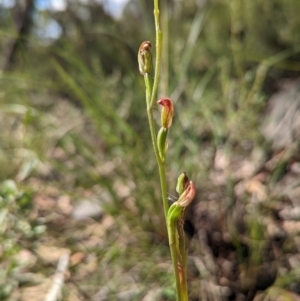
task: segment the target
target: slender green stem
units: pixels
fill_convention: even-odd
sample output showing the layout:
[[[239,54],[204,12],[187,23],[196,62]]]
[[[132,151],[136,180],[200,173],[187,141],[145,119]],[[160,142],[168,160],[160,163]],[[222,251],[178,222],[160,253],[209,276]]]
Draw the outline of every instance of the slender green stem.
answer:
[[[147,112],[152,142],[155,155],[159,169],[160,180],[162,195],[164,211],[165,218],[167,219],[167,215],[169,207],[167,195],[167,185],[165,167],[164,162],[161,160],[157,144],[157,137],[155,127],[155,123],[153,115],[153,108],[150,103],[151,97],[151,82],[148,74],[145,74],[144,78],[146,87],[146,92]]]
[[[182,280],[181,278],[180,288],[182,301],[188,301],[188,297],[187,280],[186,267],[187,251],[185,250],[184,254],[182,254],[181,266]]]
[[[159,16],[160,14],[159,9],[158,0],[154,0],[154,17],[155,21],[156,37],[156,54],[155,67],[155,71],[153,87],[151,97],[150,106],[153,108],[156,97],[159,79],[159,74],[161,62],[161,58],[162,40],[162,33],[160,29],[159,20]]]
[[[147,110],[149,109],[150,105],[151,95],[152,87],[152,83],[148,73],[145,73],[144,78],[146,89],[146,96]]]
[[[184,228],[184,223],[186,215],[186,210],[184,210],[179,218],[177,226],[178,236],[178,244],[179,254],[180,258],[179,259],[181,270],[181,280],[180,285],[181,295],[182,301],[188,301],[187,279],[186,269],[187,255],[187,250],[184,231],[183,226]]]
[[[176,283],[177,295],[177,299],[178,301],[182,301],[182,297],[181,284],[179,274],[178,263],[179,265],[178,250],[178,245],[177,230],[176,223],[177,225],[177,221],[176,217],[175,220],[172,215],[173,214],[169,214],[167,220],[167,225],[169,241],[170,248],[173,266],[174,271],[175,275]]]

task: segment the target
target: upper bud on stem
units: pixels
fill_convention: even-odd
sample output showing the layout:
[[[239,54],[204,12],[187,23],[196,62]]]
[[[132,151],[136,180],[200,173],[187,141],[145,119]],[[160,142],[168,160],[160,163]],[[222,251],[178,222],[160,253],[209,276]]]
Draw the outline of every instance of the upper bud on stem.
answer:
[[[189,179],[186,173],[187,172],[182,172],[184,173],[181,173],[179,177],[178,177],[176,189],[176,191],[180,196],[188,187],[189,183]]]
[[[151,45],[150,41],[143,41],[139,48],[138,54],[138,58],[139,70],[142,75],[148,74],[151,72],[152,66],[152,58],[150,50]]]
[[[173,104],[170,98],[161,98],[157,103],[163,107],[161,113],[161,121],[162,125],[161,126],[167,129],[172,125],[172,120],[174,112]]]

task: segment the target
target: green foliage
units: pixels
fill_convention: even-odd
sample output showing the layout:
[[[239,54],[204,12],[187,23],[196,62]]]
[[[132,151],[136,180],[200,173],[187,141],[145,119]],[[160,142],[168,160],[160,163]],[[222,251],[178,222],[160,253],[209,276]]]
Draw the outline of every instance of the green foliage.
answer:
[[[18,271],[22,268],[22,264],[17,260],[15,256],[21,249],[23,240],[35,237],[37,232],[42,233],[45,229],[42,225],[33,226],[31,225],[25,213],[31,207],[32,197],[29,192],[25,192],[19,189],[13,180],[7,180],[0,183],[0,238],[1,242],[0,251],[0,299],[4,300],[8,299],[10,295],[18,285]]]
[[[18,251],[17,238],[30,237],[38,230],[27,222],[24,234],[18,225],[17,220],[27,220],[26,211],[30,206],[32,185],[42,182],[62,188],[75,194],[76,189],[102,189],[110,194],[113,201],[107,204],[107,210],[115,216],[122,216],[117,229],[118,234],[124,223],[133,229],[143,221],[143,229],[139,229],[131,235],[138,235],[139,231],[147,231],[150,236],[164,238],[163,215],[157,184],[154,180],[156,174],[154,158],[148,144],[150,136],[148,131],[144,97],[144,86],[136,61],[136,51],[142,40],[150,40],[154,46],[152,1],[142,1],[132,0],[127,6],[121,19],[115,21],[94,1],[82,2],[72,1],[67,10],[58,12],[48,11],[34,11],[45,21],[55,19],[62,28],[63,35],[57,41],[45,41],[36,35],[36,24],[32,27],[10,70],[0,73],[0,127],[1,233],[4,243],[2,253],[6,260]],[[266,98],[272,88],[272,82],[284,75],[295,76],[299,71],[300,20],[299,16],[300,2],[296,0],[253,1],[231,0],[219,0],[203,1],[186,0],[182,1],[170,1],[168,9],[162,5],[162,24],[166,49],[163,55],[164,70],[158,96],[170,97],[176,107],[173,126],[170,133],[168,157],[171,168],[167,181],[174,184],[179,171],[186,171],[198,184],[199,188],[209,189],[212,185],[208,179],[208,171],[212,166],[216,148],[223,146],[232,157],[249,154],[245,141],[253,147],[263,142],[258,129]],[[145,253],[135,245],[133,256],[128,259],[129,249],[122,251],[110,250],[105,254],[111,261],[109,276],[122,272],[118,265],[127,263],[128,270],[136,264],[137,256],[152,256],[156,249],[146,250],[153,241],[145,241]],[[10,41],[17,36],[11,12],[0,8],[0,51],[4,54]],[[10,292],[17,284],[14,280],[13,274],[16,268],[13,260],[7,260],[1,267],[0,284],[2,297]],[[151,281],[165,287],[164,280],[171,286],[171,279],[165,279],[163,268],[156,270],[152,267],[154,275],[148,276]],[[128,195],[123,198],[116,187],[117,180],[129,189],[132,207],[126,203]],[[260,225],[249,222],[248,236],[260,237]],[[163,245],[154,261],[158,264],[168,258]],[[142,268],[138,268],[137,277],[142,282],[149,267],[145,264]],[[158,112],[154,109],[155,119],[159,120]],[[113,243],[113,239],[108,237],[107,245]],[[116,292],[119,286],[112,287],[111,291]],[[165,292],[171,301],[174,296]]]

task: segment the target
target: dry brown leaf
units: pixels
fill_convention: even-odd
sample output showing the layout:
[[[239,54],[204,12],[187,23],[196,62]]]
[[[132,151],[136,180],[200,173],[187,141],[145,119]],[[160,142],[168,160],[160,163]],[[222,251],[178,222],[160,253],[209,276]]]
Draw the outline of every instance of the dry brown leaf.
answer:
[[[35,207],[37,210],[43,210],[47,211],[53,209],[53,208],[56,204],[56,200],[54,198],[44,195],[37,195],[34,197],[34,201]]]
[[[98,264],[97,257],[93,254],[88,254],[88,255],[85,261],[87,263],[83,263],[78,266],[75,277],[77,280],[85,277],[93,272],[98,268]]]
[[[45,281],[39,285],[28,287],[21,288],[19,292],[20,294],[20,301],[43,301],[50,288],[52,283],[52,279],[45,279]]]
[[[26,249],[22,249],[24,250],[20,250],[14,257],[16,261],[22,268],[28,268],[34,266],[37,261],[37,259],[35,255],[30,251]]]
[[[112,216],[108,215],[107,215],[105,216],[104,216],[101,222],[102,223],[94,223],[87,226],[83,233],[85,237],[94,236],[95,236],[98,238],[102,238],[104,235],[107,229],[109,229],[114,223],[114,219]]]
[[[57,205],[59,209],[61,212],[62,213],[66,215],[70,215],[73,209],[73,207],[71,203],[71,199],[70,196],[66,195],[63,195],[58,198]]]
[[[256,179],[254,178],[253,178],[245,182],[245,187],[248,193],[255,195],[256,198],[260,201],[265,201],[267,198],[267,190],[266,186]]]
[[[298,221],[284,221],[282,224],[284,230],[289,234],[295,234],[300,233],[300,222]]]
[[[232,173],[232,177],[237,180],[247,178],[253,175],[257,167],[251,160],[244,160],[240,165],[238,169]]]
[[[117,194],[120,199],[122,199],[130,196],[131,195],[131,191],[135,188],[135,184],[134,182],[129,180],[125,183],[117,179],[114,182],[113,188],[114,190]]]
[[[62,254],[64,254],[70,252],[68,249],[64,248],[58,248],[53,246],[49,246],[41,245],[36,249],[36,252],[41,259],[46,263],[54,263],[58,261]]]
[[[72,255],[70,259],[70,266],[74,266],[82,262],[86,255],[85,253],[81,252],[77,252],[73,254]]]
[[[224,149],[218,148],[215,154],[214,164],[214,168],[217,170],[224,170],[228,167],[230,162],[229,161],[228,155],[226,153]]]

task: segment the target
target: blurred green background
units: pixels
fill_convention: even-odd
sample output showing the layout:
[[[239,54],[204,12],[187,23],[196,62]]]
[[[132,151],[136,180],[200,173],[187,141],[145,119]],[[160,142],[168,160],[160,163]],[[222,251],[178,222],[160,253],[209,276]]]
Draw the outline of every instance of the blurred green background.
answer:
[[[146,113],[144,83],[137,66],[137,51],[142,40],[152,41],[152,54],[155,55],[155,32],[153,16],[153,3],[149,0],[107,1],[85,0],[1,0],[0,5],[0,146],[0,237],[0,300],[42,300],[49,288],[41,286],[54,275],[58,257],[52,261],[42,257],[39,248],[44,247],[71,250],[70,270],[63,288],[63,300],[175,300],[172,271],[166,237],[157,168],[151,144]],[[279,89],[281,78],[296,79],[300,74],[300,2],[296,0],[173,0],[161,1],[161,24],[164,36],[162,66],[158,97],[167,96],[174,100],[175,114],[170,136],[167,165],[170,194],[174,193],[177,176],[184,170],[196,184],[199,194],[198,201],[207,201],[212,191],[218,193],[213,197],[224,212],[232,210],[236,184],[248,176],[234,177],[235,163],[251,158],[259,151],[265,164],[275,153],[260,131],[269,97]],[[202,300],[205,275],[195,260],[190,277],[191,300]],[[281,178],[289,159],[298,160],[294,151],[269,170],[265,184],[269,191]],[[213,173],[220,150],[230,162],[224,166],[223,181]],[[259,228],[264,232],[265,226],[248,219],[246,237],[261,237]],[[89,209],[96,207],[99,215],[88,214],[82,218],[73,213],[83,211],[79,205],[86,202]],[[279,288],[284,290],[298,278],[289,270]],[[228,300],[230,293],[222,291],[206,296],[204,300]],[[204,251],[200,246],[193,248],[193,257],[202,256]],[[242,294],[230,300],[252,300],[248,293]],[[264,209],[255,207],[258,216],[266,216]],[[192,219],[197,222],[201,219],[195,210]],[[41,295],[27,293],[34,287]],[[211,292],[218,291],[213,287],[205,288]],[[219,280],[220,274],[209,272]],[[156,107],[155,116],[159,119],[159,111]],[[246,193],[242,198],[251,199]]]

